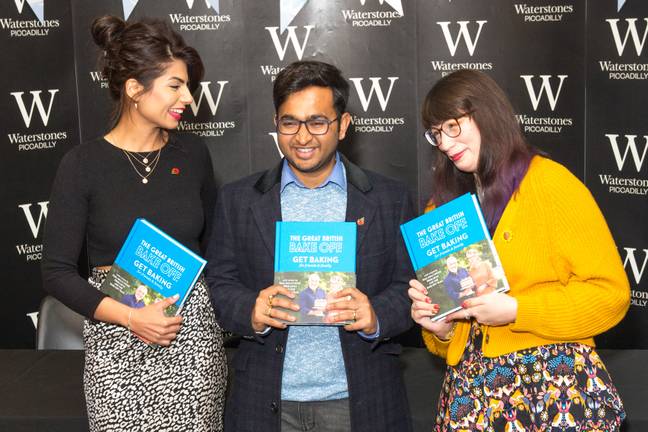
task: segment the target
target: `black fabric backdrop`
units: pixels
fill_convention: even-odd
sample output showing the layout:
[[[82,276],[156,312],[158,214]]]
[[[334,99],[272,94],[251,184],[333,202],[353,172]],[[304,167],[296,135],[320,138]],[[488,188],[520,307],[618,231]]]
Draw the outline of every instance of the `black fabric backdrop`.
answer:
[[[0,174],[3,186],[0,198],[0,255],[4,307],[0,348],[33,348],[38,306],[44,294],[41,287],[39,265],[50,185],[61,157],[72,146],[107,132],[111,108],[105,82],[96,65],[98,51],[91,39],[88,26],[94,17],[110,13],[134,20],[147,15],[167,19],[201,53],[208,71],[180,128],[203,135],[213,157],[216,178],[221,184],[275,164],[280,159],[273,130],[271,88],[276,73],[285,65],[297,59],[319,59],[337,64],[351,83],[350,111],[354,117],[350,135],[339,147],[354,163],[404,181],[421,207],[432,189],[429,168],[436,151],[423,140],[419,117],[420,102],[433,83],[449,71],[464,67],[478,68],[492,75],[509,94],[527,139],[564,164],[587,184],[604,212],[616,240],[632,286],[633,305],[623,323],[597,340],[605,348],[648,349],[648,291],[644,275],[648,262],[648,134],[647,109],[642,96],[648,94],[648,66],[646,42],[648,31],[648,3],[641,0],[555,0],[516,2],[505,0],[207,0],[45,0],[42,15],[35,0],[10,0],[0,6],[0,38],[6,62],[0,73],[0,97],[5,110],[0,126]]]

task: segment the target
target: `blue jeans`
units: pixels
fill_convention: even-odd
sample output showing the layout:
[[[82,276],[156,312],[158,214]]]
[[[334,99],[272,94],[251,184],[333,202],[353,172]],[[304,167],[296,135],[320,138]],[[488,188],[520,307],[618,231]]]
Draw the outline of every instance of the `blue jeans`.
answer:
[[[281,432],[351,432],[349,401],[346,397],[345,399],[322,401],[304,402],[282,401],[281,408]]]

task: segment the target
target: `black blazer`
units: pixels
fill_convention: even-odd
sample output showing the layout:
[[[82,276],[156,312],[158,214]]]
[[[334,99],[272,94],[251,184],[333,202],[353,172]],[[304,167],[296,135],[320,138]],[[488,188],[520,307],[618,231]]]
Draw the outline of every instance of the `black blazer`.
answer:
[[[251,324],[251,314],[258,292],[273,284],[275,222],[281,220],[280,195],[281,163],[273,169],[253,175],[223,187],[218,195],[211,240],[208,246],[206,276],[217,318],[223,328],[244,336],[233,360],[234,376],[225,413],[226,432],[280,432],[280,391],[287,331],[274,329],[266,336],[256,336]],[[405,185],[361,169],[342,157],[347,176],[348,190],[346,221],[364,220],[357,228],[357,285],[369,298],[380,323],[380,339],[368,342],[355,332],[348,332],[340,327],[340,337],[348,381],[352,428],[354,432],[406,432],[411,430],[409,410],[398,358],[402,347],[389,339],[411,328],[410,301],[407,295],[408,281],[414,276],[398,226],[413,217],[412,205]]]

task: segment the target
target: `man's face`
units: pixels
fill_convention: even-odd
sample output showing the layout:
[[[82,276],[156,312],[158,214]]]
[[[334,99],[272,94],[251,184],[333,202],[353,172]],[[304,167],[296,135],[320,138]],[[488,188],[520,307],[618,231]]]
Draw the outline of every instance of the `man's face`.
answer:
[[[136,289],[135,296],[136,300],[140,301],[146,296],[147,292],[147,287],[143,285],[141,285]]]
[[[312,135],[307,129],[305,124],[301,124],[298,132],[294,135],[277,134],[278,143],[281,150],[299,180],[309,187],[316,187],[328,177],[334,165],[338,141],[344,138],[350,121],[349,113],[343,113],[338,120],[330,123],[327,133],[322,135]],[[334,120],[338,117],[333,104],[333,93],[331,88],[311,86],[290,95],[278,109],[276,120],[288,119],[304,121],[311,119],[318,119],[330,121]]]
[[[458,266],[457,259],[454,257],[449,257],[446,262],[448,270],[453,273],[456,273],[458,268]]]
[[[309,287],[313,290],[315,290],[318,288],[320,281],[320,279],[318,275],[317,274],[313,274],[309,276],[308,283]]]

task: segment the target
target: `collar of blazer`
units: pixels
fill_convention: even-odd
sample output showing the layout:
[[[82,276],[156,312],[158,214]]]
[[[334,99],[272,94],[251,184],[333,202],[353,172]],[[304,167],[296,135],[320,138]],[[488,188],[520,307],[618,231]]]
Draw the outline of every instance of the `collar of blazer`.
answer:
[[[372,189],[372,185],[364,171],[359,167],[349,161],[344,155],[340,153],[340,158],[345,168],[346,172],[347,182],[354,186],[363,193],[367,193]],[[263,174],[255,184],[255,188],[262,193],[266,193],[276,184],[281,182],[282,165],[285,159],[282,159],[275,167],[263,173]]]

